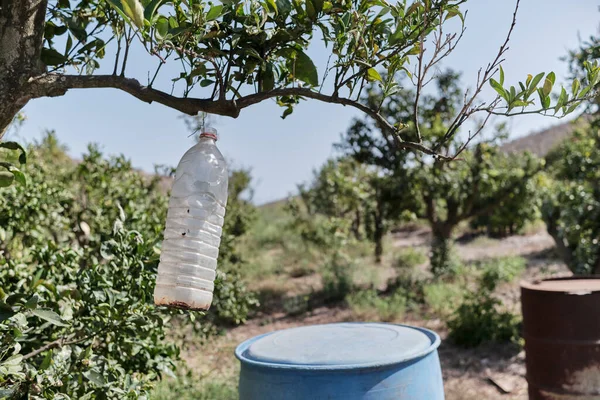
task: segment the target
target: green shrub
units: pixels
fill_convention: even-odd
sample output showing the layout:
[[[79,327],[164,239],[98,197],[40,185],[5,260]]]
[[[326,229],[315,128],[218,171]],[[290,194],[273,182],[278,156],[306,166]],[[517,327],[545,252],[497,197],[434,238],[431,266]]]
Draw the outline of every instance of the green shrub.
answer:
[[[396,257],[396,267],[403,269],[410,269],[422,264],[427,261],[427,256],[421,251],[417,249],[411,247],[407,247],[400,250]]]
[[[499,260],[489,261],[484,269],[484,273],[480,276],[479,289],[473,293],[469,293],[447,323],[450,332],[449,336],[456,344],[466,347],[474,347],[486,342],[516,342],[520,335],[520,319],[510,312],[501,309],[501,302],[492,294],[499,283],[513,279],[519,269],[523,268],[524,262],[516,258],[505,258]]]
[[[150,395],[151,400],[238,400],[237,385],[233,382],[225,382],[208,378],[194,378],[190,377],[179,377],[175,379],[164,380],[160,382]]]
[[[526,261],[523,257],[515,256],[508,256],[484,261],[480,266],[482,273],[481,282],[483,286],[490,288],[492,291],[499,282],[510,282],[512,281],[523,273],[526,267]]]
[[[449,317],[457,308],[461,303],[464,297],[465,288],[458,284],[454,283],[446,283],[441,282],[428,284],[423,287],[424,299],[425,304],[433,314],[443,318]]]
[[[154,382],[163,375],[172,375],[180,350],[165,336],[172,326],[180,326],[195,318],[194,329],[197,334],[211,333],[210,324],[240,323],[256,302],[236,274],[243,262],[236,247],[236,240],[248,228],[251,205],[238,197],[239,185],[232,184],[219,262],[219,277],[215,290],[215,305],[207,315],[155,308],[152,298],[168,198],[158,177],[149,177],[133,169],[130,163],[122,157],[105,158],[94,145],[77,165],[68,158],[53,136],[49,135],[37,147],[30,149],[30,162],[27,168],[28,186],[16,185],[0,190],[0,379],[1,397],[12,399],[30,398],[77,399],[106,398],[144,398]]]
[[[472,229],[484,229],[489,236],[499,238],[522,233],[525,227],[541,217],[540,209],[541,205],[540,186],[541,179],[539,175],[531,179],[523,181],[523,185],[517,186],[513,192],[500,201],[498,205],[492,209],[487,213],[477,216],[471,220],[470,224]]]
[[[448,326],[450,333],[449,337],[458,345],[466,347],[475,347],[485,342],[496,342],[501,343],[517,341],[520,335],[520,327],[519,318],[510,312],[504,311],[499,311],[500,301],[492,297],[488,291],[480,291],[476,293],[469,295],[466,299],[459,307],[453,316],[448,322]]]
[[[374,320],[388,322],[398,320],[404,316],[406,309],[406,298],[401,291],[396,292],[390,296],[380,296],[376,290],[365,290],[351,294],[346,297],[346,302],[351,309],[355,317],[361,320]]]
[[[341,300],[351,291],[353,286],[352,277],[352,265],[348,257],[341,253],[334,253],[326,264],[322,268],[322,273],[323,291],[327,302],[328,301],[337,301]]]
[[[553,179],[547,183],[542,209],[542,215],[549,233],[555,241],[558,254],[574,274],[600,274],[600,131],[596,120],[591,126],[578,130],[570,140],[566,140],[554,151],[548,155],[549,170]]]

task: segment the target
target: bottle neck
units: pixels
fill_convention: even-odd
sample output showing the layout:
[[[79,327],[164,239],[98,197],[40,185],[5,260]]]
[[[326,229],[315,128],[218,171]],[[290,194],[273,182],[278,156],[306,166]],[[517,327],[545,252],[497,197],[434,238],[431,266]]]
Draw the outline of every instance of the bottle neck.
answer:
[[[205,143],[216,144],[216,139],[212,137],[208,136],[201,136],[199,139],[199,143]]]

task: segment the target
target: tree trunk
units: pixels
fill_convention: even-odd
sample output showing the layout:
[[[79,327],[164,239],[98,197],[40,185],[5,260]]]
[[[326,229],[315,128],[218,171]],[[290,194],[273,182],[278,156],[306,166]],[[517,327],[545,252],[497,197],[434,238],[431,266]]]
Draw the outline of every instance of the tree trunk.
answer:
[[[355,211],[355,215],[352,226],[352,230],[354,235],[357,240],[361,240],[361,234],[360,230],[361,224],[361,214],[359,209],[358,209],[356,210]]]
[[[383,248],[383,241],[384,231],[382,217],[381,213],[378,211],[374,213],[375,223],[374,231],[375,253],[375,263],[380,264],[382,260]]]
[[[432,255],[430,259],[432,272],[436,277],[451,272],[454,267],[454,264],[452,254],[452,246],[451,237],[454,226],[446,223],[440,223],[432,226],[432,232],[433,236],[432,245]]]
[[[573,271],[573,264],[572,266],[573,257],[570,249],[558,232],[558,229],[555,222],[557,218],[554,218],[554,216],[549,216],[548,218],[544,218],[546,223],[547,231],[551,236],[555,243],[557,251],[560,257],[567,266]]]
[[[30,99],[29,90],[29,79],[44,73],[45,67],[41,62],[41,55],[47,0],[0,0],[0,140],[15,116]]]

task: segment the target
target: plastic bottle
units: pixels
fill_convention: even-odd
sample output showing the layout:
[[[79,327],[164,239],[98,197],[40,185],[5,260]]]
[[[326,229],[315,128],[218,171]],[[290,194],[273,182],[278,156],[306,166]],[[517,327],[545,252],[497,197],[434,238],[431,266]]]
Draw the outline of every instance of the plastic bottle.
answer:
[[[217,136],[216,130],[207,127],[200,135],[198,143],[186,152],[177,166],[175,178],[171,193],[154,296],[155,304],[195,310],[208,310],[212,301],[218,254],[228,194],[228,174],[226,162],[216,146]]]

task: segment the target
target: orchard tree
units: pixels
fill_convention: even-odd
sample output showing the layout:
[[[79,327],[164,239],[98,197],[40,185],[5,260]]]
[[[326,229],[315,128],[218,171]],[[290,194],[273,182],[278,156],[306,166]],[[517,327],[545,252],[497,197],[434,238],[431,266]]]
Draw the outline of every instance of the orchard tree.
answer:
[[[543,163],[530,154],[504,154],[496,146],[485,143],[478,143],[474,149],[463,152],[463,162],[447,163],[438,162],[428,165],[420,165],[416,181],[419,186],[425,210],[424,215],[431,227],[433,236],[431,262],[432,271],[436,276],[452,271],[454,263],[451,252],[453,232],[460,223],[481,216],[493,214],[499,210],[518,213],[519,208],[529,209],[529,204],[517,204],[515,209],[511,210],[504,207],[514,204],[510,200],[525,192],[532,178],[541,170]]]
[[[453,116],[462,103],[463,95],[458,84],[459,75],[452,71],[446,71],[438,75],[436,82],[437,89],[422,96],[422,107],[417,110],[419,114],[405,130],[406,137],[420,137],[427,146],[445,154],[462,153],[460,160],[449,162],[439,157],[429,157],[421,153],[408,153],[398,148],[389,134],[377,124],[367,119],[356,119],[346,133],[338,147],[361,163],[380,168],[383,174],[402,188],[396,192],[400,206],[393,209],[397,219],[402,212],[409,210],[429,222],[433,235],[431,265],[434,274],[442,274],[452,269],[451,248],[453,231],[460,222],[490,213],[512,197],[526,190],[529,181],[541,168],[540,162],[528,155],[507,155],[499,152],[495,143],[503,136],[496,131],[491,138],[466,151],[466,144],[456,139],[447,140],[448,127],[454,123]],[[415,89],[404,89],[386,100],[376,87],[372,87],[364,101],[367,105],[383,102],[382,115],[409,118],[415,111],[412,100],[417,94]]]
[[[362,238],[362,230],[364,222],[364,205],[371,197],[369,181],[370,173],[366,167],[349,158],[330,159],[317,171],[313,172],[313,180],[308,185],[302,184],[297,187],[309,214],[320,213],[328,216],[352,220],[352,231],[357,241]]]
[[[548,231],[553,238],[559,255],[571,270],[577,274],[600,274],[600,135],[598,127],[594,125],[576,131],[572,140],[566,141],[547,157],[550,172],[554,178],[545,194],[542,209],[542,215]]]
[[[145,102],[156,102],[193,116],[201,111],[236,118],[243,109],[272,97],[284,108],[283,116],[289,115],[300,99],[312,99],[353,107],[371,116],[393,139],[396,146],[452,159],[454,154],[438,154],[440,149],[427,147],[420,134],[418,115],[424,89],[440,62],[456,48],[465,29],[465,0],[425,0],[390,2],[383,0],[239,0],[216,2],[197,0],[1,0],[0,8],[0,132],[4,132],[20,109],[34,98],[64,95],[69,89],[112,88],[122,90]],[[543,112],[553,107],[561,115],[573,110],[599,78],[597,65],[591,66],[584,83],[570,94],[563,91],[552,106],[550,96],[555,74],[531,76],[517,87],[504,88],[503,75],[496,81],[492,80],[504,57],[516,20],[519,4],[517,0],[514,15],[505,41],[489,64],[481,69],[474,87],[464,98],[442,140],[450,140],[466,120],[476,114],[517,114],[525,112]],[[415,88],[412,118],[391,120],[381,114],[381,104],[362,104],[358,97],[367,83],[376,82],[384,98],[397,94],[401,89],[399,81],[409,76]],[[156,61],[156,67],[143,84],[127,72],[133,47],[144,50]],[[330,55],[328,65],[319,72],[306,50],[316,37],[320,39],[314,46],[326,46]],[[499,96],[484,100],[479,97],[483,86],[492,83]],[[406,137],[402,131],[408,121],[413,121],[416,136]],[[174,64],[178,70],[174,76],[164,76],[164,64]],[[447,32],[447,20],[461,21],[456,32]],[[109,74],[96,74],[101,62],[108,64]],[[165,78],[172,80],[168,88],[158,87]],[[538,91],[539,101],[532,98]]]
[[[407,194],[406,190],[411,190],[407,179],[401,179],[397,176],[391,176],[382,173],[381,169],[375,166],[362,164],[349,157],[344,157],[337,159],[330,159],[323,165],[319,171],[315,171],[313,181],[308,185],[299,186],[301,196],[309,213],[318,214],[340,219],[352,220],[351,229],[356,239],[360,240],[364,236],[374,244],[374,254],[376,262],[380,263],[383,253],[383,239],[389,228],[406,216],[398,210],[410,210],[413,198]]]

